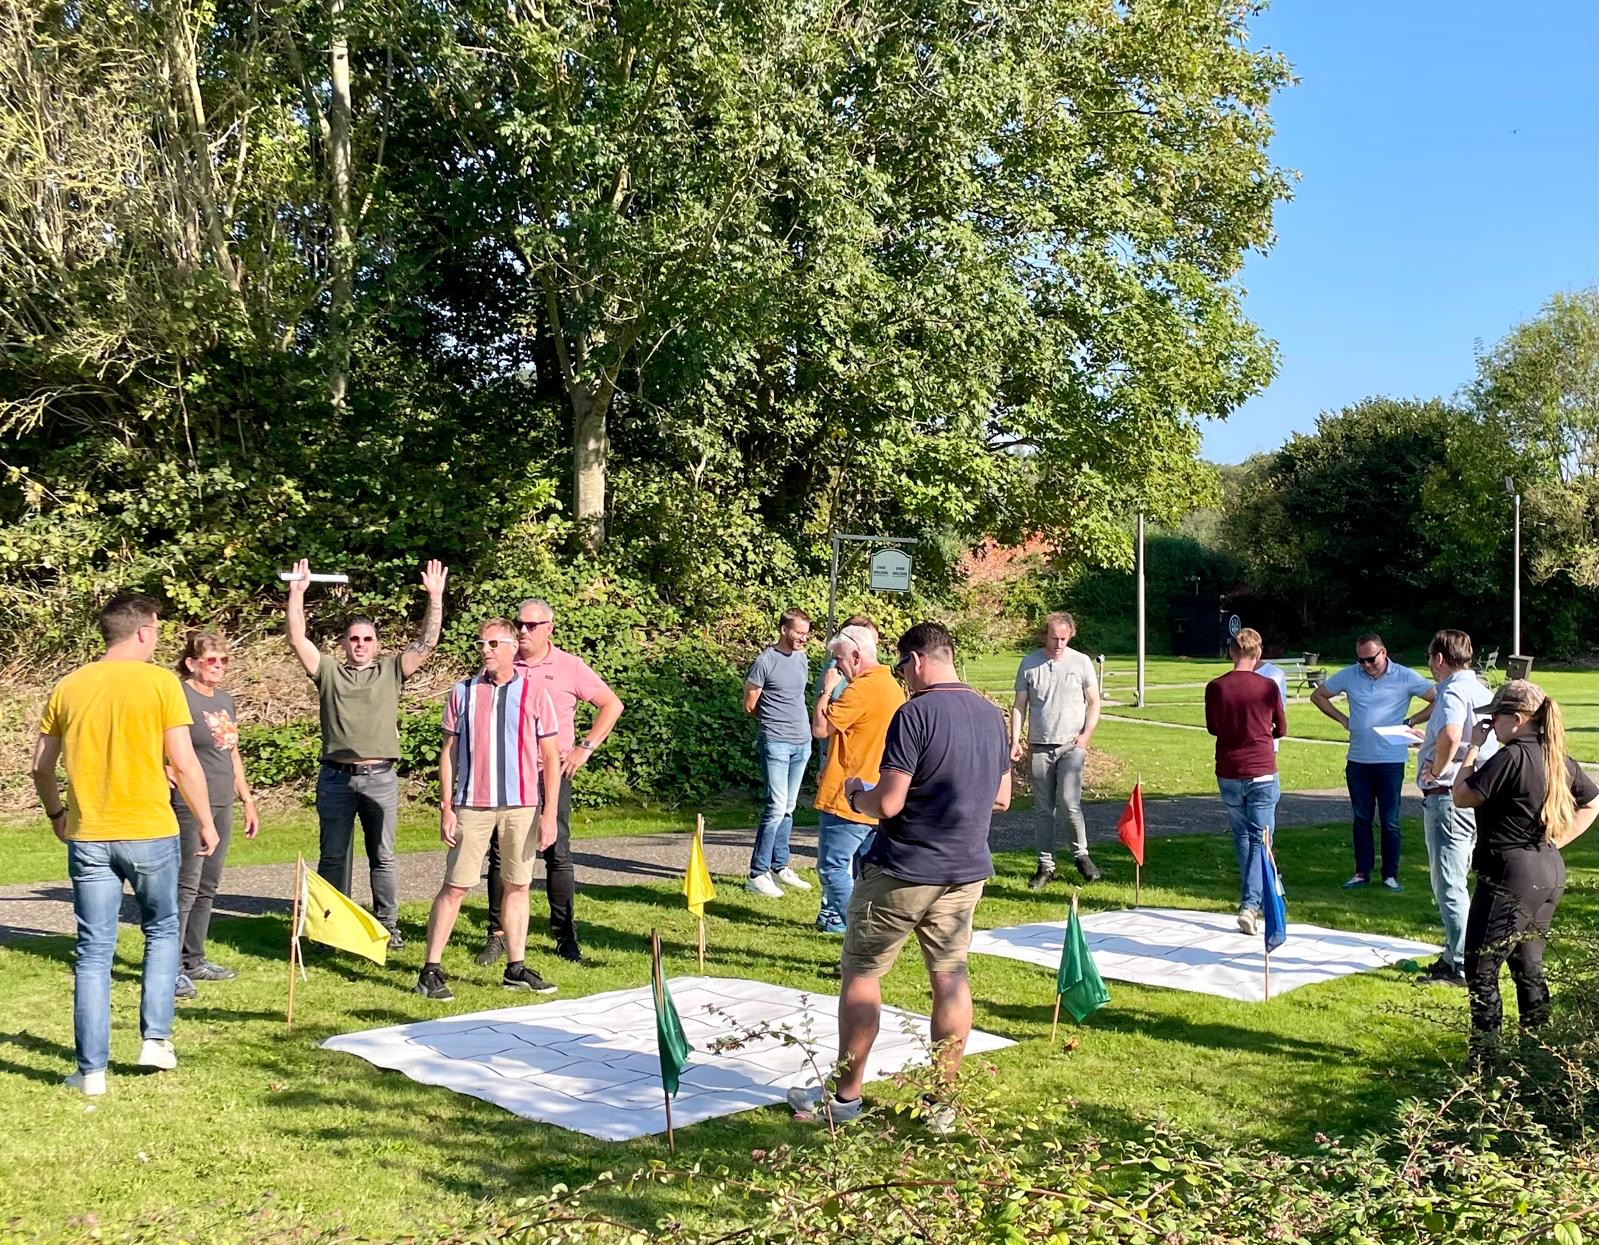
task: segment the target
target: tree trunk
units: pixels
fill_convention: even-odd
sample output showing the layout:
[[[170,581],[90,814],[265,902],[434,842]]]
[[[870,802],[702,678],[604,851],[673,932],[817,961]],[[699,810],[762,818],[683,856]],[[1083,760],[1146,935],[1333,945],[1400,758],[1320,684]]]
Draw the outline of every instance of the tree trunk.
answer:
[[[349,377],[349,326],[353,287],[353,240],[351,232],[351,138],[352,116],[348,42],[344,18],[344,0],[329,0],[330,46],[329,170],[331,190],[330,312],[329,316],[330,352],[328,387],[330,403],[336,410],[345,407]]]
[[[605,542],[606,478],[608,447],[607,415],[614,389],[613,384],[607,377],[593,391],[585,384],[575,383],[569,388],[573,416],[573,468],[574,510],[579,547],[589,554],[597,554]]]

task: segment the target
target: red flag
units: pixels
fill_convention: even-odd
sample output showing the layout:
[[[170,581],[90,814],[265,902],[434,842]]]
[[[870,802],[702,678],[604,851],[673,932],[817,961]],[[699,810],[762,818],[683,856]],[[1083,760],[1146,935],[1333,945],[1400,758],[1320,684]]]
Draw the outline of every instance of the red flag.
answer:
[[[1126,846],[1139,866],[1144,864],[1145,827],[1140,780],[1135,786],[1118,820],[1117,827],[1117,838]]]

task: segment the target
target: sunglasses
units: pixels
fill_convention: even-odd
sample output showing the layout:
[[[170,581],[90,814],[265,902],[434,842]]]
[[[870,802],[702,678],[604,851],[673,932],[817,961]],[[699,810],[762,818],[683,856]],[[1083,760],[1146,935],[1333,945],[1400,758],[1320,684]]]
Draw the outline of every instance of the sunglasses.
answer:
[[[1366,657],[1357,656],[1357,662],[1362,665],[1370,665],[1374,664],[1381,658],[1382,653]]]
[[[201,664],[213,664],[227,666],[230,662],[230,657],[225,655],[208,655],[198,659]]]
[[[483,639],[477,642],[477,648],[484,650],[495,650],[501,647],[510,647],[515,645],[516,641],[506,638]]]
[[[517,619],[514,624],[517,631],[522,632],[527,632],[536,631],[538,628],[549,624],[551,620],[529,620]]]
[[[903,678],[906,667],[912,663],[915,653],[904,655],[893,667],[892,672],[896,678]]]

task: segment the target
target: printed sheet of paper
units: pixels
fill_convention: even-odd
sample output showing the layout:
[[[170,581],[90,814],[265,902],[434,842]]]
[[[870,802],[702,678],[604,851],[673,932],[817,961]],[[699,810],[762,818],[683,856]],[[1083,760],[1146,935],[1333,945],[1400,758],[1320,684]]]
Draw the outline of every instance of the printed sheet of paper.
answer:
[[[651,990],[646,987],[462,1015],[332,1037],[321,1045],[403,1073],[414,1080],[484,1099],[526,1118],[567,1128],[604,1140],[625,1140],[665,1131]],[[714,1039],[765,1021],[809,1033],[824,1066],[831,1063],[837,1048],[837,998],[748,980],[697,976],[671,979],[668,985],[693,1050],[673,1104],[674,1127],[782,1102],[789,1087],[814,1081],[804,1050],[768,1038],[726,1055],[708,1053]],[[928,1018],[885,1006],[880,1034],[871,1056],[868,1079],[879,1079],[927,1061]],[[967,1053],[996,1050],[1014,1043],[974,1029]]]
[[[1209,994],[1245,1001],[1264,1001],[1264,942],[1262,936],[1240,934],[1234,914],[1165,909],[1135,909],[1083,915],[1084,934],[1101,975],[1105,978]],[[1344,932],[1307,924],[1289,923],[1287,941],[1271,954],[1271,996],[1357,972],[1377,969],[1405,959],[1438,955],[1442,948],[1430,944],[1372,934]],[[971,953],[1005,957],[1035,964],[1053,973],[1059,965],[1066,924],[1064,920],[981,931],[973,935]]]

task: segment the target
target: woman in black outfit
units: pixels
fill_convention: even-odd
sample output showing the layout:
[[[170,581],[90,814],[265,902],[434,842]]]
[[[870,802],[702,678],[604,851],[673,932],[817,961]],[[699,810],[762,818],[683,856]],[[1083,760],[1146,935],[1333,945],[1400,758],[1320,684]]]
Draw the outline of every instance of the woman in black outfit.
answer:
[[[1501,967],[1507,960],[1516,989],[1521,1027],[1533,1028],[1547,1021],[1550,998],[1542,963],[1545,940],[1566,879],[1560,849],[1583,833],[1599,814],[1599,788],[1566,753],[1562,716],[1558,704],[1530,681],[1514,680],[1505,683],[1487,708],[1488,718],[1476,724],[1451,793],[1455,806],[1476,811],[1477,839],[1472,865],[1478,878],[1468,915],[1464,967],[1469,989],[1473,1046],[1491,1046],[1500,1032],[1503,1011],[1498,981]],[[1477,756],[1491,729],[1503,747],[1477,770]]]

